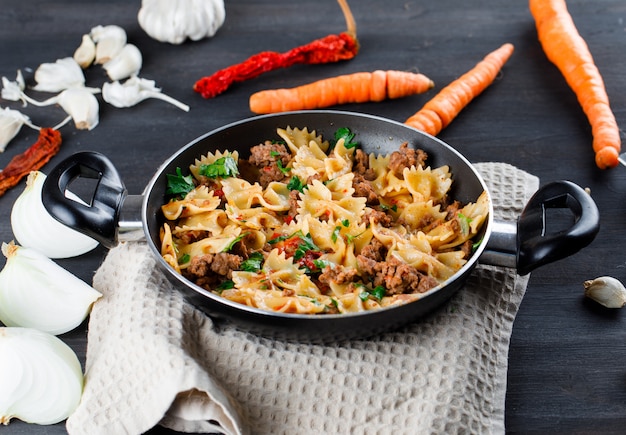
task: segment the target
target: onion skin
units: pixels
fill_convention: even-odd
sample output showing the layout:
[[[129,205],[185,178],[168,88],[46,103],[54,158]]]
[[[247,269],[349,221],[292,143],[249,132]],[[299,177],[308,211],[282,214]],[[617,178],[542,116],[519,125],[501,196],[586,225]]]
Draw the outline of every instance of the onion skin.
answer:
[[[30,423],[45,425],[54,424],[65,420],[78,406],[82,393],[84,379],[80,362],[72,349],[55,336],[34,329],[13,327],[0,327],[0,423],[7,425],[14,418]]]

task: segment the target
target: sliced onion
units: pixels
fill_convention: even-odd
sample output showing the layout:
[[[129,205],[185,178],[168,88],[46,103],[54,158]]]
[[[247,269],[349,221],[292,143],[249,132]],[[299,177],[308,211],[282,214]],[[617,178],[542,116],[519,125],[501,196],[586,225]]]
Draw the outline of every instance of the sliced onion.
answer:
[[[26,187],[14,203],[11,214],[11,224],[14,236],[21,246],[35,249],[49,258],[67,258],[81,255],[92,250],[98,245],[97,241],[73,229],[66,226],[55,219],[48,213],[43,204],[41,194],[46,175],[38,171],[32,171],[27,178]],[[78,199],[74,194],[73,199]]]
[[[13,417],[26,422],[43,425],[54,424],[66,419],[77,407],[82,394],[83,382],[83,374],[79,360],[72,349],[54,335],[28,328],[0,327],[0,423],[7,424]]]
[[[30,327],[56,335],[70,331],[80,325],[89,313],[94,302],[102,295],[83,281],[36,250],[15,245],[2,243],[2,252],[7,258],[6,264],[0,272],[0,320],[7,326]]]

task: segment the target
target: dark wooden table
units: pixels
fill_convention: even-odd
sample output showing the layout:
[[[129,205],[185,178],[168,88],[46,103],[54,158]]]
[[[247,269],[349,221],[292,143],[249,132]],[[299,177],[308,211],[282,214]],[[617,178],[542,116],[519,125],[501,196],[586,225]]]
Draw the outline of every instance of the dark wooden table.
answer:
[[[342,73],[388,69],[419,71],[431,77],[439,89],[473,66],[479,59],[505,42],[512,42],[517,49],[496,82],[439,135],[473,162],[504,161],[539,176],[542,183],[565,178],[590,188],[601,214],[601,231],[593,243],[582,252],[533,272],[511,337],[505,423],[509,433],[624,433],[626,422],[626,311],[604,309],[583,297],[582,281],[604,274],[626,280],[626,253],[622,239],[626,217],[626,167],[602,171],[594,165],[589,125],[569,87],[541,50],[526,0],[440,0],[433,2],[406,0],[353,0],[352,5],[362,49],[354,60],[330,65],[300,66],[278,71],[235,87],[213,100],[204,100],[191,89],[197,79],[263,50],[283,51],[346,28],[338,6],[333,0],[226,0],[227,21],[214,38],[176,46],[153,41],[137,25],[138,0],[66,0],[42,1],[3,0],[0,10],[0,75],[13,79],[19,67],[32,86],[32,71],[41,63],[72,55],[83,35],[96,25],[118,24],[145,56],[141,77],[153,79],[164,92],[192,106],[188,114],[155,99],[126,110],[101,104],[100,125],[92,131],[78,131],[72,126],[62,127],[63,147],[50,165],[79,150],[97,150],[109,156],[120,172],[131,194],[139,194],[161,162],[192,139],[221,125],[249,117],[248,96],[262,88],[287,87]],[[622,0],[569,0],[569,8],[602,73],[618,123],[626,125],[626,3]],[[338,107],[404,121],[431,97],[434,92],[401,100]],[[106,252],[101,247],[85,256],[58,262],[89,282]],[[0,198],[0,240],[9,242],[13,237],[9,220],[12,204],[25,185],[21,185]],[[64,424],[42,427],[15,421],[1,431],[8,434],[64,434]],[[22,110],[38,125],[52,126],[65,116],[59,107],[41,109],[30,106]],[[36,140],[36,134],[25,127],[0,157],[0,167]],[[85,362],[86,324],[62,337]],[[99,86],[105,79],[102,69],[94,66],[86,72],[88,85]],[[2,107],[20,108],[19,104],[1,101]]]

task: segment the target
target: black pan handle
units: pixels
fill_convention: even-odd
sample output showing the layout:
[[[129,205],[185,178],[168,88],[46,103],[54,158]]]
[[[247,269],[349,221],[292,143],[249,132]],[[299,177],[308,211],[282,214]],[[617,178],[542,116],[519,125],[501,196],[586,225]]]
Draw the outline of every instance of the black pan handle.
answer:
[[[517,270],[520,275],[525,275],[540,266],[564,258],[577,252],[592,242],[600,228],[600,220],[598,208],[590,195],[579,186],[566,180],[561,180],[547,184],[538,190],[528,202],[518,221],[517,228],[518,247]],[[574,216],[574,223],[567,229],[546,235],[546,212],[547,208],[568,208]]]
[[[100,153],[86,151],[74,154],[59,163],[46,177],[42,192],[42,201],[49,214],[62,223],[95,239],[108,248],[117,245],[118,222],[122,204],[128,192],[117,171],[109,159]],[[83,204],[65,196],[69,186],[77,177],[97,180],[91,200],[88,204]]]

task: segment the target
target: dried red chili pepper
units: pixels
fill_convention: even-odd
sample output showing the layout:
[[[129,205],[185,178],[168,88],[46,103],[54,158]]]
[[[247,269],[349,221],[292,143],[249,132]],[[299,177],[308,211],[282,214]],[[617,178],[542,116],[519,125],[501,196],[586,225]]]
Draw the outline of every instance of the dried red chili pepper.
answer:
[[[62,140],[61,133],[50,128],[41,128],[37,141],[24,152],[13,157],[4,169],[0,173],[0,196],[4,194],[8,190],[18,184],[21,179],[32,171],[38,170],[54,156],[59,151]]]
[[[250,57],[244,61],[218,71],[212,75],[201,78],[194,85],[194,90],[199,93],[205,98],[211,98],[227,90],[232,84],[254,78],[266,72],[288,67],[297,64],[312,64],[329,63],[352,59],[358,53],[359,45],[356,36],[356,24],[346,1],[338,0],[346,20],[347,31],[336,35],[329,35],[323,38],[315,40],[305,45],[297,47],[283,53],[268,51],[259,53]]]

